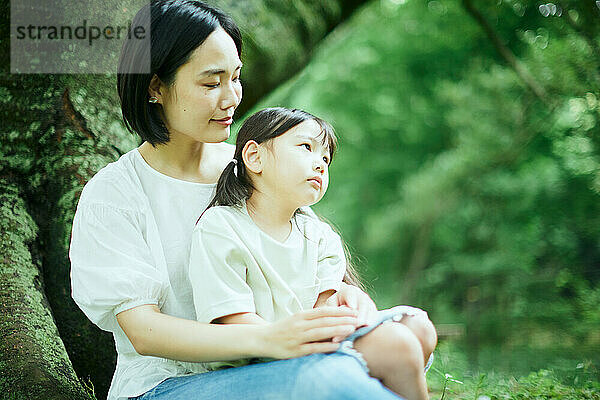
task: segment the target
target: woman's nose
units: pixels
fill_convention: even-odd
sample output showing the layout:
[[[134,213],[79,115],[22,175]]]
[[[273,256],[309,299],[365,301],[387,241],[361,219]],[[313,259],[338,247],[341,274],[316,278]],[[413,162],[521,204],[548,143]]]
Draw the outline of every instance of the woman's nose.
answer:
[[[223,93],[223,97],[221,101],[221,108],[225,110],[232,107],[237,108],[241,100],[241,86],[236,86],[236,83],[230,82],[227,86]]]

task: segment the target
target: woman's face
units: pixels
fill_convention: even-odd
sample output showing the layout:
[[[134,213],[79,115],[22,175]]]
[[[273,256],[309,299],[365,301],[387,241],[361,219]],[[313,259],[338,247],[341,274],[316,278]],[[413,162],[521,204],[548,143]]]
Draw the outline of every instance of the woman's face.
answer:
[[[241,100],[242,94],[240,75],[242,63],[239,58],[234,41],[223,29],[219,28],[210,34],[201,46],[193,51],[189,61],[177,70],[174,83],[170,86],[160,85],[159,101],[162,105],[164,120],[172,141],[190,140],[198,142],[221,142],[229,137],[233,114]]]

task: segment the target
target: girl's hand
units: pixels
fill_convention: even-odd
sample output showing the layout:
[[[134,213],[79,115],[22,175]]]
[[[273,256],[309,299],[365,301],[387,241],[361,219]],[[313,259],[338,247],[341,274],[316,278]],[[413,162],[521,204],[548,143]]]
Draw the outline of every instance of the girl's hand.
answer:
[[[347,307],[323,307],[303,311],[276,322],[259,326],[263,329],[264,353],[269,357],[281,359],[298,357],[314,353],[323,353],[332,352],[338,349],[339,343],[332,342],[333,337],[350,335],[356,328],[358,323],[357,316],[358,312]]]
[[[355,286],[346,284],[342,282],[339,291],[328,299],[327,305],[336,306],[345,306],[358,311],[358,326],[362,326],[367,325],[375,320],[377,315],[377,309],[375,304],[367,294]]]

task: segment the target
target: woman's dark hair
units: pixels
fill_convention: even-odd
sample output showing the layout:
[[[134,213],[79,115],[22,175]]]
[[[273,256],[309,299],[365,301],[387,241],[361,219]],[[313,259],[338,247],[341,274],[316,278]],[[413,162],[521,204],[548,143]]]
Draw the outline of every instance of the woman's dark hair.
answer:
[[[283,134],[303,122],[311,120],[316,122],[319,126],[321,131],[318,137],[329,150],[331,162],[337,147],[337,140],[332,126],[325,121],[303,110],[275,107],[261,110],[249,117],[243,124],[238,133],[236,141],[236,147],[233,160],[226,166],[218,181],[215,196],[206,209],[215,206],[231,206],[240,207],[251,195],[254,188],[245,168],[242,157],[242,152],[247,142],[251,140],[260,144],[265,143]],[[362,288],[356,269],[351,263],[350,252],[344,243],[344,249],[347,267],[344,282]],[[295,213],[303,213],[300,209]]]
[[[202,44],[210,34],[220,27],[233,39],[240,57],[242,52],[242,36],[233,19],[220,10],[200,1],[188,0],[153,0],[139,11],[132,22],[132,27],[143,26],[146,19],[150,18],[150,43],[144,40],[126,40],[121,51],[117,76],[117,88],[121,103],[123,119],[128,130],[139,135],[143,140],[155,145],[169,142],[169,134],[161,115],[161,104],[149,102],[148,88],[154,74],[166,85],[174,84],[176,71],[189,60],[192,52]],[[150,64],[148,73],[135,73],[148,59]]]

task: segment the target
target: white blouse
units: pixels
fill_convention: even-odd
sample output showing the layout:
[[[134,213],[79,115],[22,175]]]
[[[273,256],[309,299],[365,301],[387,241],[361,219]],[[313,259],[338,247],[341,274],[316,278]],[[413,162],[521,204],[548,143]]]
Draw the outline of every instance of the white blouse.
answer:
[[[167,378],[204,370],[199,363],[189,363],[138,354],[116,321],[116,314],[143,304],[155,304],[167,315],[196,320],[192,291],[187,270],[192,232],[197,220],[213,196],[216,185],[187,182],[164,175],[150,167],[135,148],[99,171],[84,187],[74,217],[70,249],[72,297],[89,319],[102,329],[113,333],[118,356],[116,369],[108,395],[108,400],[121,399],[141,395]]]

